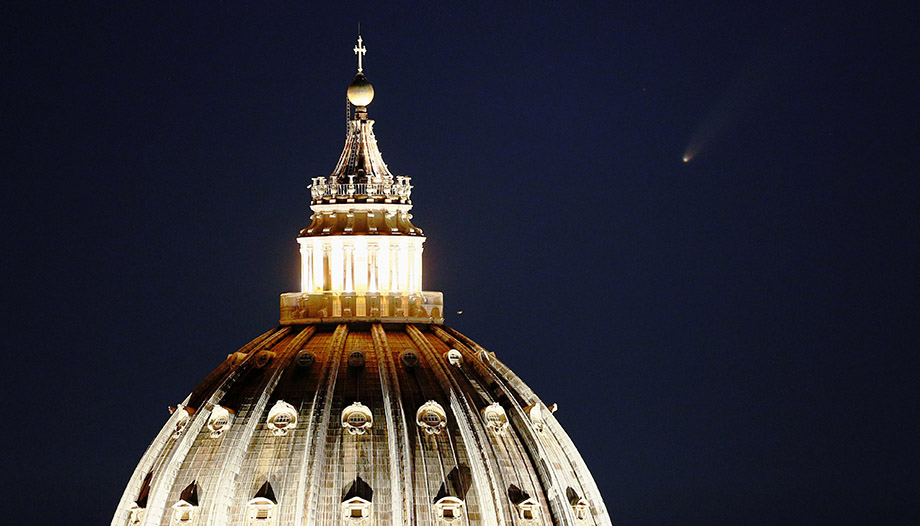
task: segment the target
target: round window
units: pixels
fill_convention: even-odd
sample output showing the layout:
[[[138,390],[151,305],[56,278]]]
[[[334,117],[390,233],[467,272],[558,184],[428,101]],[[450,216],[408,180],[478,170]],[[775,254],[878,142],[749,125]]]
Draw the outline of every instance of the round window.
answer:
[[[350,354],[348,360],[348,365],[355,367],[361,367],[365,365],[365,357],[363,353],[359,351],[355,351]]]
[[[297,360],[297,365],[301,367],[310,367],[314,362],[314,358],[313,354],[307,351],[303,351],[298,355]]]
[[[402,362],[405,367],[416,367],[419,362],[419,356],[415,351],[410,349],[406,349],[401,353],[400,357]]]

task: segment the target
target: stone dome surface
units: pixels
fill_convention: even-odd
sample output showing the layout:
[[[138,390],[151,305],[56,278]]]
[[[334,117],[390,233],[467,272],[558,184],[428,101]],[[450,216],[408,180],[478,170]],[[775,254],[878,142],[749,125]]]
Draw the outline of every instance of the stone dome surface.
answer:
[[[327,323],[281,326],[267,332],[229,356],[191,392],[173,412],[137,466],[113,520],[112,525],[241,524],[611,524],[593,479],[573,444],[544,403],[494,355],[450,327],[436,324]],[[191,509],[189,523],[180,517]]]

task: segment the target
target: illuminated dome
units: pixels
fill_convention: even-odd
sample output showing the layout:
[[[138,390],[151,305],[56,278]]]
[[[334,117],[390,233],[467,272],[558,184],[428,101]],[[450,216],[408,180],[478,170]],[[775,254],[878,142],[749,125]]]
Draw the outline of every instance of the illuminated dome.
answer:
[[[360,107],[368,106],[372,102],[374,95],[374,88],[363,73],[358,73],[354,80],[348,88],[347,93],[348,100],[354,105]]]
[[[281,323],[230,354],[175,407],[132,474],[111,525],[441,525],[611,525],[610,518],[594,481],[575,446],[553,415],[556,406],[548,406],[493,353],[443,323],[442,293],[422,290],[422,231],[410,224],[409,177],[391,175],[380,158],[366,112],[359,112],[351,119],[345,149],[333,174],[312,179],[312,221],[298,236],[302,265],[301,291],[281,295]]]

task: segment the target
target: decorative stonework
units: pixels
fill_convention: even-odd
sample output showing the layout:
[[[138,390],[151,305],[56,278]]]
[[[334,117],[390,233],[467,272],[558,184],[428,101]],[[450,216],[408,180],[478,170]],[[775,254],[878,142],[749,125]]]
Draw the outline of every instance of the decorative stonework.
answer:
[[[173,435],[174,437],[178,437],[189,423],[190,419],[190,409],[180,403],[176,409],[170,408],[172,412],[177,410],[178,414],[175,421],[175,429]]]
[[[274,519],[275,503],[268,499],[263,497],[257,497],[247,502],[249,526],[271,526],[275,524]]]
[[[227,408],[219,405],[215,405],[208,420],[207,427],[209,429],[211,438],[218,438],[229,429],[232,423],[233,415]]]
[[[141,507],[135,502],[130,509],[127,524],[130,525],[139,525],[143,520],[146,512],[145,508]]]
[[[544,420],[543,411],[541,408],[539,402],[523,408],[528,416],[535,430],[539,432],[542,432],[544,428]]]
[[[461,366],[463,359],[462,354],[456,349],[450,349],[445,356],[449,364],[456,366]]]
[[[347,430],[350,435],[363,435],[373,424],[373,416],[371,410],[366,406],[359,402],[355,402],[344,409],[342,414],[341,421],[343,428]]]
[[[181,499],[172,506],[173,514],[173,518],[172,523],[175,525],[191,525],[196,523],[198,511],[198,506]]]
[[[371,502],[356,496],[342,502],[342,516],[343,520],[346,524],[353,525],[368,524],[371,518],[372,508]]]
[[[288,431],[296,427],[297,421],[297,410],[290,404],[279,399],[269,412],[267,420],[267,426],[275,436],[282,436],[287,435]]]
[[[446,418],[446,414],[442,406],[432,399],[421,406],[417,412],[416,417],[417,425],[427,433],[431,435],[440,433],[447,426]]]
[[[577,520],[582,521],[587,520],[590,510],[588,502],[583,498],[578,498],[571,502],[573,512]]]
[[[506,413],[503,407],[497,402],[495,402],[484,408],[482,413],[488,429],[495,434],[501,436],[505,434],[505,432],[509,425]]]
[[[379,201],[389,203],[411,203],[411,178],[407,176],[396,176],[387,175],[380,177],[380,183],[355,183],[356,176],[332,177],[314,177],[310,186],[311,196],[315,203],[340,201],[349,202],[364,201],[375,198]]]
[[[540,521],[540,505],[538,501],[532,497],[530,497],[516,505],[518,512],[518,517],[526,524],[538,524]]]
[[[435,517],[438,524],[445,524],[447,525],[460,523],[464,514],[464,503],[461,499],[451,496],[445,496],[435,502]]]
[[[443,295],[439,292],[424,291],[420,293],[346,293],[323,292],[310,294],[298,293],[286,293],[281,295],[281,325],[287,325],[329,322],[370,321],[443,324]]]

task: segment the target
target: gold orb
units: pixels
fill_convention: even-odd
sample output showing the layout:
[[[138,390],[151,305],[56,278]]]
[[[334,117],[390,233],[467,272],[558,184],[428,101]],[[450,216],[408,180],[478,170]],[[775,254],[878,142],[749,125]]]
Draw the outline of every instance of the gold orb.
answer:
[[[348,100],[355,106],[363,107],[369,105],[373,99],[374,95],[374,88],[363,73],[358,73],[354,80],[348,88],[347,93]]]

